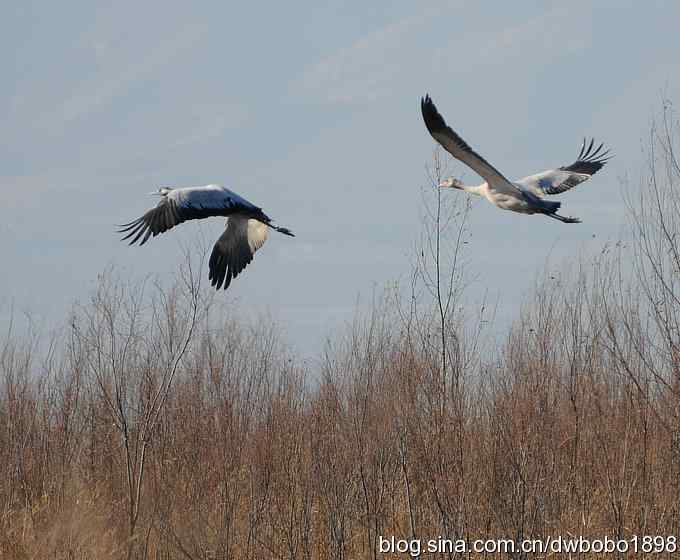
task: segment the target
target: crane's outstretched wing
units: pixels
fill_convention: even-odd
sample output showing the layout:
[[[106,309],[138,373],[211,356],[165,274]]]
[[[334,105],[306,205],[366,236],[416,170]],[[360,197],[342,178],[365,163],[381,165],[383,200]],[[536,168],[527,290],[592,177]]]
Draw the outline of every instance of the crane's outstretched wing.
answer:
[[[432,137],[453,156],[465,164],[486,180],[490,189],[516,196],[519,190],[504,176],[481,156],[472,149],[459,135],[448,126],[429,96],[428,94],[421,101],[421,111],[427,128]]]
[[[587,180],[604,166],[611,157],[608,150],[602,151],[604,146],[602,142],[597,148],[593,150],[594,140],[592,139],[586,148],[586,139],[584,139],[580,153],[575,162],[570,165],[524,177],[516,182],[539,196],[559,194],[568,190]]]
[[[132,245],[141,239],[141,246],[151,237],[162,233],[187,220],[200,219],[215,216],[228,216],[237,212],[247,212],[253,215],[259,215],[266,221],[270,220],[262,213],[261,209],[230,190],[217,185],[208,185],[199,187],[190,187],[173,189],[163,195],[158,205],[134,221],[120,226],[118,232],[127,234],[121,239],[126,240],[132,238],[129,244]]]
[[[212,286],[219,290],[223,286],[225,290],[234,278],[252,261],[254,253],[264,244],[268,235],[268,226],[257,220],[238,215],[229,217],[227,227],[214,246],[209,261],[209,277]]]

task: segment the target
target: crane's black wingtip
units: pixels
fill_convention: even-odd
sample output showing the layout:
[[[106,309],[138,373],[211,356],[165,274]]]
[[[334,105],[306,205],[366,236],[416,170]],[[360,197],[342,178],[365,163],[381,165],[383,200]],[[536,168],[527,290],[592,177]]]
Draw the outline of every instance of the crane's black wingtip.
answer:
[[[437,108],[428,93],[421,101],[421,113],[427,129],[432,134],[445,131],[447,128],[446,122],[437,109]]]
[[[604,147],[604,141],[595,148],[595,143],[594,138],[589,139],[584,137],[579,154],[575,162],[568,166],[562,167],[560,169],[571,172],[584,174],[592,176],[600,170],[614,156],[609,149]]]
[[[116,227],[120,229],[117,230],[118,233],[122,233],[128,231],[136,226],[140,223],[141,219],[142,218],[140,218],[124,224],[116,224]]]

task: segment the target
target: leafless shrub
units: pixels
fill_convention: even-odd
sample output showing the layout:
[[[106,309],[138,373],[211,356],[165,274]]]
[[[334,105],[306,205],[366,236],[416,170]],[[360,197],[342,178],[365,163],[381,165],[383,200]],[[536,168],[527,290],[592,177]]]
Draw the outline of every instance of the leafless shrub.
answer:
[[[471,304],[468,297],[467,212],[463,197],[442,197],[436,186],[444,168],[437,154],[425,193],[424,229],[408,290],[377,295],[371,309],[329,343],[317,367],[304,366],[288,351],[276,322],[270,316],[247,321],[200,286],[198,266],[189,259],[169,286],[151,280],[131,286],[110,272],[102,276],[92,299],[74,309],[61,334],[43,343],[32,331],[22,336],[13,326],[0,341],[0,552],[2,558],[189,558],[193,559],[260,558],[379,558],[379,538],[541,538],[552,535],[592,537],[675,534],[680,523],[680,375],[678,330],[680,173],[677,161],[677,124],[667,104],[650,138],[650,167],[640,188],[629,195],[631,235],[589,257],[546,269],[505,339],[494,350],[485,337],[484,325],[494,317],[483,302]]]

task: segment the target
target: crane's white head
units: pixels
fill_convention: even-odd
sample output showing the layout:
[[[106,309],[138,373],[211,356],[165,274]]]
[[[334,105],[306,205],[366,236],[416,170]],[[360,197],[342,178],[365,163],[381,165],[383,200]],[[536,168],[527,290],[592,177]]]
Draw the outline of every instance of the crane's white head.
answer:
[[[172,188],[168,187],[161,187],[156,191],[153,191],[149,194],[153,195],[162,196],[167,196],[172,190]]]
[[[439,183],[439,188],[450,188],[463,189],[463,183],[459,180],[453,177],[450,177],[443,180]]]

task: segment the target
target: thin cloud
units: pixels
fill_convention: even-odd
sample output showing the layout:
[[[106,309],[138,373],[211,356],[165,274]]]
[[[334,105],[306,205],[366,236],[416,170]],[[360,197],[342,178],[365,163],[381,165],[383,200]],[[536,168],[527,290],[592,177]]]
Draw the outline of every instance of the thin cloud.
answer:
[[[203,25],[193,24],[192,25],[180,27],[167,38],[161,41],[146,52],[139,52],[136,57],[115,61],[102,73],[98,73],[87,82],[79,86],[76,92],[65,100],[56,110],[47,116],[41,126],[52,127],[62,127],[99,109],[117,97],[126,93],[135,83],[144,79],[166,66],[170,66],[179,53],[195,46],[202,34],[206,32]],[[92,47],[100,51],[105,48],[101,42]]]
[[[294,90],[315,98],[322,102],[333,104],[346,104],[370,102],[390,93],[393,81],[399,75],[404,56],[414,35],[435,13],[431,11],[407,17],[384,27],[356,41],[349,46],[309,67],[293,85]]]
[[[187,128],[186,134],[176,139],[171,146],[175,148],[185,147],[217,138],[224,134],[226,130],[237,127],[246,121],[250,113],[244,104],[230,103],[223,103],[219,104],[202,104],[190,113],[192,125]]]
[[[554,61],[555,57],[585,49],[591,42],[592,18],[586,5],[559,2],[543,13],[533,17],[524,22],[501,29],[491,29],[457,38],[453,41],[439,48],[433,56],[434,64],[438,71],[455,70],[459,72],[464,69],[474,68],[487,63],[506,66],[510,58],[525,57],[528,65],[535,65],[539,60]]]

